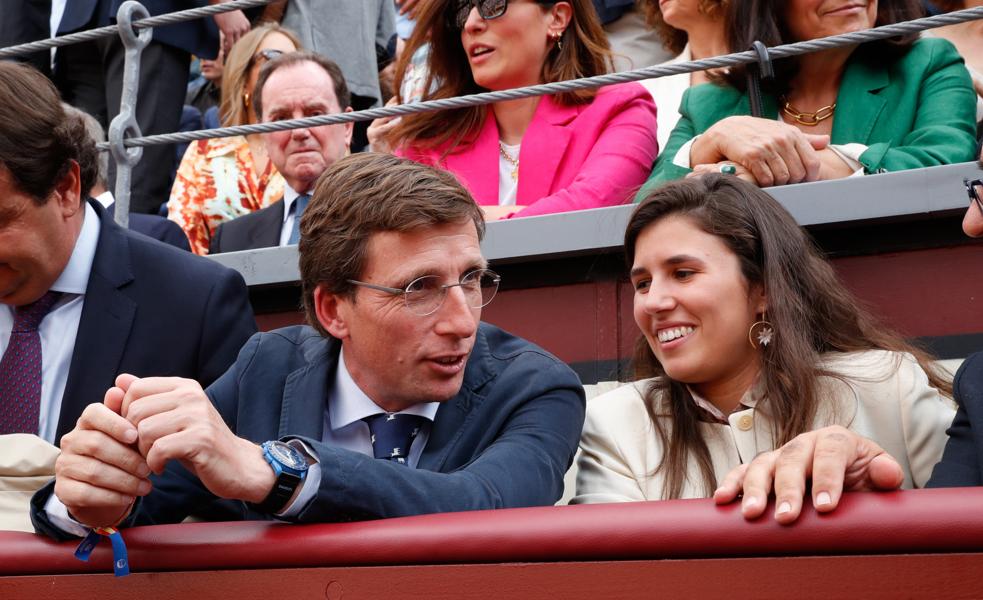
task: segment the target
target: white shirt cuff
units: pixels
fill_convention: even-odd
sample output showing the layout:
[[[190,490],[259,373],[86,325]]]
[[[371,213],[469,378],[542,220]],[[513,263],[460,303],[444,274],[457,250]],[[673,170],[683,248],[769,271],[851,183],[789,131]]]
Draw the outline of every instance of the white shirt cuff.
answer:
[[[44,510],[47,515],[49,522],[62,531],[80,537],[84,537],[88,535],[91,530],[71,517],[68,512],[67,508],[53,492],[45,504]]]
[[[853,171],[849,177],[856,177],[865,175],[865,169],[859,159],[862,154],[867,151],[868,146],[858,143],[850,143],[846,144],[831,144],[827,147],[849,166]]]
[[[690,152],[693,144],[701,135],[697,135],[682,145],[673,158],[673,164],[680,167],[689,169],[691,166]]]
[[[320,465],[313,450],[302,441],[294,439],[286,442],[305,455],[308,460],[309,466],[306,476],[301,483],[299,492],[295,495],[293,500],[274,516],[282,520],[290,520],[299,515],[315,496],[319,488],[321,476]]]

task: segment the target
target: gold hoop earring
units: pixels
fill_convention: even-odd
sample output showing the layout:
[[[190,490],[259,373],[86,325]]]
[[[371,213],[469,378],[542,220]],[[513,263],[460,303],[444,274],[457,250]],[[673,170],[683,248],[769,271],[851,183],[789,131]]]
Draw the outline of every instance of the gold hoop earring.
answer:
[[[749,329],[748,338],[750,344],[752,348],[757,349],[761,346],[768,346],[772,341],[775,334],[774,326],[767,320],[766,311],[759,320],[753,323]]]

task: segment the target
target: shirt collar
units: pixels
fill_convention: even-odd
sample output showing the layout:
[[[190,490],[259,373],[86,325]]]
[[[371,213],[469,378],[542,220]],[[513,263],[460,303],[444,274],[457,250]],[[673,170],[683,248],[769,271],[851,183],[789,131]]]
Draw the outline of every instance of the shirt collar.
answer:
[[[296,200],[301,194],[292,188],[289,184],[284,184],[284,194],[283,198],[284,204],[283,219],[283,223],[286,223],[288,218],[292,216]]]
[[[717,407],[709,401],[699,395],[691,386],[687,386],[693,400],[696,405],[705,412],[710,422],[714,422],[722,424],[729,424],[728,415],[726,415]],[[759,377],[751,388],[745,392],[739,404],[732,412],[737,412],[755,407],[764,390],[763,380]]]
[[[351,377],[344,360],[344,351],[339,353],[338,367],[335,375],[334,390],[328,407],[331,429],[336,431],[369,416],[386,412],[368,397],[358,386]],[[413,414],[433,421],[439,406],[438,402],[418,403],[398,413],[401,414]]]
[[[89,278],[97,248],[101,226],[99,217],[94,208],[86,201],[84,218],[81,230],[69,261],[65,268],[50,289],[54,291],[76,294],[85,294]]]

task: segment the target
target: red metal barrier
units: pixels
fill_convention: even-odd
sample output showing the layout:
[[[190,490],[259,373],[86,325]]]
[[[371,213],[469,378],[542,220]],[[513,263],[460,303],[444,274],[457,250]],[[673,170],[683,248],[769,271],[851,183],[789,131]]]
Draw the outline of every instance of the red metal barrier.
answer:
[[[769,518],[745,523],[735,505],[717,507],[707,500],[539,508],[442,514],[367,522],[299,526],[261,522],[189,524],[136,528],[125,531],[134,576],[113,579],[109,548],[101,544],[88,564],[73,558],[74,543],[59,544],[34,535],[0,531],[0,574],[22,576],[0,578],[0,597],[84,597],[83,591],[103,597],[131,597],[138,593],[164,598],[192,588],[225,597],[279,597],[286,590],[298,597],[338,598],[377,597],[490,597],[514,595],[557,599],[557,593],[635,597],[651,586],[709,597],[842,597],[846,595],[869,597],[983,597],[983,487],[847,495],[836,513],[820,516],[809,508],[795,526],[782,527]],[[405,585],[420,592],[404,595]]]

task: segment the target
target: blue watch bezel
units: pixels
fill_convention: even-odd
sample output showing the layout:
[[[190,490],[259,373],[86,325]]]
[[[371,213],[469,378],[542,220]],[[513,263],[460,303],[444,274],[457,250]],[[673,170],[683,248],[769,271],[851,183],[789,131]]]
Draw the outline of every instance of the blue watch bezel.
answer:
[[[270,464],[277,476],[284,472],[293,475],[302,479],[306,476],[309,466],[303,455],[300,451],[286,443],[278,440],[271,440],[264,442],[261,446],[264,458]],[[283,453],[295,456],[297,467],[285,463],[276,455],[274,448]]]

